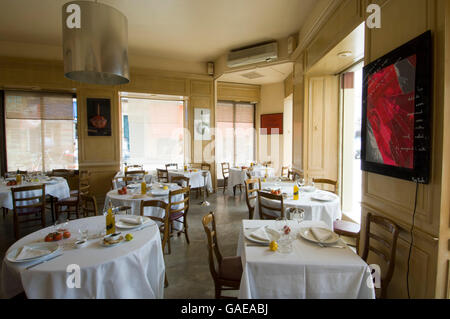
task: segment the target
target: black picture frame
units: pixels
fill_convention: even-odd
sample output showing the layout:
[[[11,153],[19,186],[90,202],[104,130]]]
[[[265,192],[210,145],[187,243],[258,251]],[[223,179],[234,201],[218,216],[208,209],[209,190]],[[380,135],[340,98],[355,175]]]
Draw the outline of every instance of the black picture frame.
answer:
[[[432,35],[430,30],[389,53],[367,65],[363,69],[363,89],[361,143],[361,169],[365,171],[397,178],[412,181],[423,184],[428,184],[430,176],[431,144],[431,123],[432,101]],[[374,74],[386,68],[413,56],[416,55],[415,81],[414,96],[414,120],[413,167],[411,168],[384,164],[374,161],[373,150],[379,150],[373,146],[373,133],[368,125],[368,118],[367,114],[369,77]],[[396,64],[397,75],[400,84],[401,74]],[[368,152],[372,152],[371,159],[368,158]],[[368,138],[368,131],[372,136]],[[372,144],[369,146],[371,137]]]
[[[86,103],[87,107],[87,116],[88,136],[112,136],[111,123],[111,103],[110,99],[98,98],[88,98]]]

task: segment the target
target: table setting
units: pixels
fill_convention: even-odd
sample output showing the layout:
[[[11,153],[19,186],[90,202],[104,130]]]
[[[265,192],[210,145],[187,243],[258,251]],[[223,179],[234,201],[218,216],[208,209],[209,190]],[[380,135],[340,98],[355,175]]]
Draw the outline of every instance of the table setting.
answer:
[[[5,255],[3,262],[1,276],[1,290],[3,298],[10,298],[24,291],[28,298],[140,298],[163,298],[165,266],[162,253],[160,233],[157,224],[148,217],[116,215],[114,232],[106,235],[105,216],[96,216],[60,223],[35,232],[21,239],[11,246]],[[75,264],[80,270],[80,280],[79,287],[75,289],[67,283],[70,273],[67,269]],[[55,237],[58,233],[62,234],[60,238]],[[52,241],[47,238],[53,234]]]
[[[264,299],[273,298],[298,299],[309,298],[354,299],[358,298],[367,299],[375,298],[374,288],[367,284],[371,278],[369,266],[336,234],[324,223],[320,221],[305,221],[301,211],[297,211],[294,219],[264,220],[243,220],[239,238],[237,253],[242,259],[243,269],[239,297],[245,299]]]

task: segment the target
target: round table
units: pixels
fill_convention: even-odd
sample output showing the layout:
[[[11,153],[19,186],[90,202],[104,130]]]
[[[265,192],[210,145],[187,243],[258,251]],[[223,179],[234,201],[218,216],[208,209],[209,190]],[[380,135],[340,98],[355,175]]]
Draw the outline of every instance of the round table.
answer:
[[[141,194],[141,184],[132,184],[127,186],[128,193],[124,195],[120,195],[117,190],[111,190],[106,195],[104,207],[104,211],[107,211],[110,201],[113,207],[120,206],[127,206],[131,207],[131,215],[140,215],[140,206],[142,201],[155,200],[160,200],[169,203],[169,195],[160,195],[156,196],[151,194],[151,189],[161,189],[161,185],[167,185],[171,191],[182,189],[179,185],[172,183],[168,183],[162,184],[158,183],[154,183],[148,186],[147,194],[142,197]],[[153,207],[144,207],[144,215],[158,217],[162,218],[164,215],[164,209]],[[182,230],[183,226],[182,223],[174,222],[173,228],[177,230]],[[177,195],[172,198],[173,203],[183,200],[183,195]],[[182,204],[175,206],[171,209],[177,209],[182,207]],[[183,221],[182,217],[179,221]]]
[[[207,172],[206,183],[207,188],[210,193],[214,192],[213,191],[212,183],[211,174],[209,170],[204,170],[198,169],[197,171],[193,171],[175,170],[168,170],[169,180],[170,181],[171,176],[183,176],[189,178],[189,185],[191,189],[196,188],[201,188],[203,189],[205,185],[205,179],[203,175],[202,174],[203,172]]]
[[[261,182],[261,190],[276,189],[281,189],[282,193],[286,193],[287,197],[284,200],[284,205],[286,209],[291,208],[302,208],[305,212],[305,220],[316,221],[322,221],[331,229],[333,229],[333,223],[336,219],[340,219],[342,215],[340,208],[340,200],[338,196],[332,193],[316,189],[314,192],[307,192],[300,189],[299,194],[299,199],[294,201],[293,196],[294,182],[284,182],[273,180],[271,181]],[[313,199],[313,195],[323,193],[333,195],[334,200],[330,201],[321,201]],[[258,203],[255,204],[255,211],[259,213]]]
[[[45,191],[46,195],[50,195],[59,199],[70,198],[70,189],[67,182],[65,178],[59,177],[51,177],[48,181],[38,182],[23,182],[19,185],[12,186],[8,186],[4,183],[0,183],[0,207],[7,208],[11,210],[13,209],[13,204],[11,188],[16,188],[20,187],[40,185],[45,184]],[[31,197],[40,195],[40,191],[36,190],[17,194],[17,196]]]
[[[266,173],[268,177],[275,177],[275,170],[271,167],[255,166],[251,169],[244,169],[235,167],[229,169],[228,186],[229,191],[234,193],[234,187],[238,185],[245,185],[245,180],[247,180],[247,172],[249,172],[252,177],[258,178],[265,177]]]
[[[60,299],[65,298],[79,299],[84,298],[163,298],[165,269],[159,230],[155,222],[151,221],[148,227],[139,230],[122,232],[121,234],[132,233],[134,239],[114,247],[105,247],[101,246],[102,238],[98,236],[105,227],[105,216],[96,216],[70,221],[67,226],[72,234],[71,238],[59,241],[60,248],[61,256],[43,263],[27,270],[26,267],[38,262],[14,263],[3,259],[1,278],[3,297],[10,298],[24,291],[28,298]],[[43,241],[45,235],[54,230],[54,225],[31,234],[21,239],[11,246],[5,256],[12,250],[31,243]],[[78,265],[80,269],[80,288],[71,288],[67,283],[73,273],[67,271],[69,265]],[[88,245],[79,249],[74,248],[74,244],[79,229],[88,230],[89,238]]]

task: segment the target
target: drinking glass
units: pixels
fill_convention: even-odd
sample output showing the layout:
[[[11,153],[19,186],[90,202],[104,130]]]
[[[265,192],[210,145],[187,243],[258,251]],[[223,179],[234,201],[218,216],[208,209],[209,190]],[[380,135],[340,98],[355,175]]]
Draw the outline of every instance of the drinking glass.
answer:
[[[278,251],[281,253],[286,254],[291,253],[293,249],[292,245],[293,241],[291,234],[283,234],[278,241]]]
[[[302,209],[294,209],[296,210],[292,213],[291,218],[292,220],[297,221],[298,225],[299,224],[304,220],[304,210]]]

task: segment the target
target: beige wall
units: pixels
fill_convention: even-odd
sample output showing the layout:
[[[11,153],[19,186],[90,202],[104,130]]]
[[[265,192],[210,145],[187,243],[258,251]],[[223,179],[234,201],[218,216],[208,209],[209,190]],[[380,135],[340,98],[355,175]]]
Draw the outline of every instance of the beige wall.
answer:
[[[389,0],[377,1],[355,0],[336,0],[331,6],[335,9],[326,17],[327,10],[321,11],[311,16],[304,29],[299,32],[299,50],[295,54],[296,62],[294,66],[294,139],[302,139],[304,144],[301,150],[294,145],[294,166],[306,165],[310,155],[307,136],[313,134],[314,126],[307,127],[308,123],[314,122],[313,115],[309,110],[317,106],[310,105],[308,95],[310,86],[305,74],[313,65],[366,18],[365,8],[369,3],[376,2],[382,6],[382,29],[366,30],[365,42],[366,52],[365,62],[368,63],[426,31],[431,28],[434,38],[434,75],[433,106],[432,173],[430,185],[419,186],[417,215],[415,222],[413,250],[412,254],[410,275],[411,297],[416,298],[443,298],[449,295],[449,197],[440,195],[448,192],[449,141],[444,144],[444,134],[448,136],[449,129],[444,127],[444,119],[449,119],[449,111],[444,108],[444,95],[448,100],[448,81],[444,82],[444,70],[443,66],[448,54],[444,52],[445,45],[449,43],[449,25],[445,30],[445,23],[450,16],[450,10],[446,5],[447,1],[433,0]],[[409,233],[411,229],[415,190],[415,183],[370,173],[364,173],[362,185],[363,196],[362,201],[362,238],[364,238],[365,215],[370,211],[392,219],[401,227],[394,276],[388,291],[388,298],[406,298],[406,275],[408,252],[411,241]],[[370,262],[379,263],[378,259],[370,258]],[[322,0],[321,5],[330,1]]]
[[[92,171],[91,183],[93,192],[101,202],[111,185],[111,179],[120,167],[120,106],[118,96],[119,91],[187,96],[188,100],[188,117],[187,121],[189,130],[193,132],[193,108],[198,107],[211,109],[211,122],[214,123],[214,93],[212,77],[185,73],[163,71],[131,68],[130,84],[118,86],[110,86],[88,85],[69,80],[63,77],[63,62],[55,61],[0,57],[0,88],[56,90],[76,92],[78,101],[79,135],[79,168]],[[87,135],[86,108],[86,97],[110,98],[112,109],[112,137],[95,137]],[[194,142],[191,133],[191,161],[202,160],[212,163],[213,182],[215,179],[214,150],[214,140]]]

